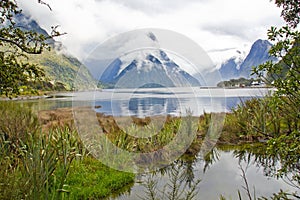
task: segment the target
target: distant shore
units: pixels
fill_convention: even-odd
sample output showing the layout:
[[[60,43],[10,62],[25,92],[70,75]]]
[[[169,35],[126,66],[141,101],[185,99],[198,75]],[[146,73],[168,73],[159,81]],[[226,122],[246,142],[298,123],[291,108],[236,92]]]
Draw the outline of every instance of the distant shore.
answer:
[[[97,89],[99,90],[95,90],[75,91],[50,91],[40,92],[40,95],[21,95],[13,97],[7,97],[4,95],[0,96],[0,101],[15,101],[30,100],[45,99],[49,98],[53,98],[70,97],[69,93],[70,94],[78,92],[97,91],[102,91],[107,89]],[[214,89],[212,90],[219,89],[226,89],[230,90],[237,89],[276,89],[272,87],[262,86],[242,87],[227,87],[207,86],[201,86],[197,88],[206,90],[209,89]],[[125,88],[117,88],[120,89],[127,89]],[[128,88],[131,89],[133,88]],[[151,88],[154,89],[156,88]]]
[[[60,97],[63,96],[59,94],[72,93],[74,92],[72,91],[51,91],[47,92],[47,91],[45,92],[40,92],[40,94],[32,95],[22,95],[22,94],[18,96],[12,97],[0,96],[0,101],[13,101],[30,100],[45,99],[50,98],[54,98],[58,96]]]
[[[26,96],[10,97],[0,97],[0,101],[11,101],[26,100],[30,100],[43,99],[51,97],[50,95],[37,95],[35,96]]]

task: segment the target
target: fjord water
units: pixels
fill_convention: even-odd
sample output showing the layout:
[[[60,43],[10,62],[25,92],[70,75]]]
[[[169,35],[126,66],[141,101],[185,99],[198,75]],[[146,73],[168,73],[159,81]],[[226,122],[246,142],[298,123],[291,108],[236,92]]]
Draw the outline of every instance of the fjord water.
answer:
[[[239,190],[243,199],[249,199],[246,192],[243,188],[245,183],[241,176],[242,174],[241,168],[245,170],[247,182],[249,186],[252,198],[255,194],[257,197],[269,197],[278,192],[282,189],[284,191],[294,192],[297,190],[290,186],[282,180],[264,175],[267,173],[261,163],[257,162],[254,157],[251,156],[242,161],[238,155],[239,150],[226,150],[214,149],[215,157],[206,169],[206,162],[199,157],[195,161],[181,162],[174,164],[183,174],[185,178],[178,187],[183,187],[186,181],[189,179],[194,181],[201,180],[197,187],[198,191],[194,199],[214,200],[219,199],[221,194],[228,199],[239,199],[238,194]],[[139,197],[145,197],[147,192],[149,192],[142,183],[145,183],[148,179],[157,181],[157,192],[162,191],[167,184],[170,184],[170,180],[172,177],[172,169],[171,167],[158,172],[145,174],[138,176],[135,184],[131,189],[131,190],[111,199],[126,200],[142,199]],[[245,154],[243,158],[247,157],[250,154]]]
[[[240,104],[241,102],[254,97],[263,97],[273,90],[262,88],[221,89],[219,88],[197,88],[149,88],[127,89],[107,89],[100,91],[79,92],[71,93],[62,93],[54,95],[52,98],[28,101],[21,101],[17,102],[31,107],[35,111],[54,109],[62,107],[83,106],[92,106],[96,112],[104,113],[108,115],[119,116],[135,116],[142,117],[160,115],[184,115],[187,109],[191,109],[193,116],[198,116],[206,112],[230,112],[230,110]],[[221,194],[229,198],[238,199],[237,192],[239,190],[243,193],[242,187],[244,183],[241,177],[241,172],[238,158],[235,151],[231,149],[225,150],[215,150],[217,157],[203,173],[205,163],[200,156],[189,163],[176,166],[183,170],[189,167],[193,175],[194,179],[201,179],[199,186],[200,189],[196,199],[218,199]],[[269,196],[273,193],[278,192],[280,189],[294,191],[294,189],[286,184],[281,180],[264,176],[264,168],[251,157],[246,161],[241,161],[241,166],[245,169],[249,160],[249,165],[246,174],[251,191],[255,186],[255,192],[257,196]],[[153,176],[158,182],[158,186],[162,186],[166,184],[169,178],[167,174],[158,172],[154,175],[146,174],[137,177],[135,185],[129,191],[117,197],[110,197],[113,199],[139,199],[145,195],[145,189],[140,183],[148,177]]]
[[[64,107],[70,107],[74,106],[78,107],[83,106],[91,106],[96,107],[95,111],[109,115],[118,116],[136,116],[141,117],[159,115],[184,115],[187,109],[191,110],[194,116],[198,116],[206,112],[228,112],[242,102],[248,99],[256,97],[262,97],[273,91],[272,89],[262,88],[225,89],[215,88],[185,87],[187,88],[149,88],[127,89],[105,89],[101,91],[96,91],[61,93],[53,95],[53,97],[39,100],[21,101],[19,103],[30,106],[35,110],[41,110],[54,109]]]

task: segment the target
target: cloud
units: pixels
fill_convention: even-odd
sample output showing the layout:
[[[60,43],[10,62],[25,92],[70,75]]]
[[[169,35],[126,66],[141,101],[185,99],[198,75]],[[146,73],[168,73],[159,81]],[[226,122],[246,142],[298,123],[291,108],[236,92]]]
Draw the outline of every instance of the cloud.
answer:
[[[282,23],[280,17],[280,11],[272,2],[259,0],[229,0],[225,1],[219,0],[152,0],[83,0],[56,0],[48,1],[53,10],[52,12],[45,6],[38,4],[37,0],[27,1],[18,1],[24,12],[30,14],[44,28],[49,31],[51,26],[59,24],[63,32],[69,33],[56,39],[63,42],[70,52],[81,59],[83,59],[100,43],[111,37],[127,31],[143,28],[158,28],[172,30],[187,36],[196,42],[206,50],[237,47],[246,43],[252,43],[257,39],[262,38],[266,38],[267,29],[272,25],[278,25]]]
[[[112,0],[109,2],[115,2],[113,3],[121,4],[131,9],[141,11],[148,14],[149,15],[154,15],[162,13],[171,13],[177,10],[181,9],[186,6],[193,2],[199,2],[197,3],[209,1],[207,0],[189,0],[188,2],[185,0],[174,0],[170,1],[163,0],[165,1],[159,0],[151,0],[153,1],[145,0],[125,0],[127,1],[121,0]],[[102,1],[104,0],[100,0],[98,1]]]

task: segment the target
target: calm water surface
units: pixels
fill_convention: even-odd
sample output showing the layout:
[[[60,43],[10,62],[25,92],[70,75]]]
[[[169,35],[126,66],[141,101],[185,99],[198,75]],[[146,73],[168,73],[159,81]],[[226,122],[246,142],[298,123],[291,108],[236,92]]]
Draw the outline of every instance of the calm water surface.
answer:
[[[235,107],[243,101],[255,97],[262,97],[273,90],[263,88],[249,89],[221,89],[217,88],[211,89],[204,89],[197,87],[193,88],[166,88],[132,89],[115,89],[91,92],[86,92],[64,93],[56,94],[57,98],[52,98],[36,100],[20,101],[19,103],[29,106],[34,110],[42,110],[53,109],[62,107],[83,106],[102,106],[95,111],[116,116],[137,116],[141,117],[146,116],[161,115],[165,115],[169,114],[174,115],[184,115],[189,108],[195,116],[202,114],[204,112],[227,112],[231,110],[231,108]]]
[[[238,189],[241,193],[243,199],[248,199],[246,192],[243,188],[245,185],[244,181],[241,176],[242,172],[240,168],[241,167],[245,170],[247,181],[248,182],[252,197],[254,196],[254,190],[257,197],[270,197],[273,193],[278,192],[282,189],[284,191],[297,191],[296,189],[286,184],[283,180],[279,180],[272,177],[267,177],[265,174],[265,170],[260,163],[254,161],[254,157],[250,157],[249,164],[248,161],[240,161],[233,150],[228,151],[216,150],[218,158],[212,162],[212,164],[204,171],[205,162],[199,158],[191,163],[177,164],[180,170],[185,173],[189,170],[186,168],[190,167],[193,174],[188,176],[193,176],[195,181],[201,178],[201,181],[197,188],[198,188],[198,192],[195,198],[197,200],[218,200],[222,194],[227,199],[238,199]],[[130,191],[126,192],[118,197],[111,198],[111,199],[128,200],[140,199],[140,197],[145,197],[147,190],[141,183],[144,182],[151,176],[151,180],[158,180],[158,189],[162,190],[166,184],[170,183],[170,175],[167,174],[173,169],[168,169],[166,173],[162,174],[158,172],[155,175],[149,174],[138,176],[135,184]],[[182,184],[186,183],[182,180]]]

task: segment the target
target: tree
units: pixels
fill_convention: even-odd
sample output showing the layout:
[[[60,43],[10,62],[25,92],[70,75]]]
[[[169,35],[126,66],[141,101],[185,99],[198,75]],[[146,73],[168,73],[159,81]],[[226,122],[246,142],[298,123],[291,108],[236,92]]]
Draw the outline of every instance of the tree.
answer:
[[[268,31],[268,38],[276,44],[270,49],[270,55],[277,57],[279,61],[275,63],[271,61],[259,66],[253,70],[255,73],[266,80],[277,89],[273,97],[275,101],[273,103],[270,107],[280,114],[285,121],[280,123],[282,127],[282,133],[278,136],[268,141],[268,145],[267,154],[276,158],[281,162],[280,166],[274,167],[274,172],[277,177],[287,178],[291,185],[292,185],[298,189],[300,188],[300,172],[299,168],[300,156],[300,92],[300,35],[298,27],[300,20],[300,13],[299,0],[275,0],[275,4],[282,9],[281,15],[286,22],[286,24],[282,27],[271,27]],[[296,197],[299,198],[298,194],[292,194],[292,198]]]
[[[279,7],[282,7],[282,10],[281,15],[286,22],[287,22],[290,27],[295,28],[296,28],[300,21],[300,13],[299,0],[275,0],[275,4]]]
[[[27,31],[17,26],[14,20],[15,17],[22,12],[19,8],[15,0],[1,0],[0,3],[0,65],[1,68],[0,73],[0,95],[3,94],[9,96],[20,93],[20,86],[32,84],[32,83],[43,79],[45,73],[38,66],[28,63],[26,54],[41,54],[46,49],[50,50],[50,46],[47,42],[47,40],[61,34],[55,29],[58,27],[53,27],[50,37],[42,34],[39,34],[33,31]],[[45,2],[39,1],[39,3],[47,5],[51,9]]]
[[[271,27],[268,31],[268,38],[275,43],[270,50],[270,55],[278,58],[279,62],[270,61],[253,69],[255,73],[277,89],[275,96],[286,105],[283,107],[286,109],[284,113],[290,116],[290,119],[295,121],[293,122],[294,130],[299,130],[300,112],[299,113],[300,99],[300,34],[297,29],[300,19],[300,13],[299,0],[275,0],[276,5],[283,8],[282,9],[281,15],[287,24],[282,27]]]

